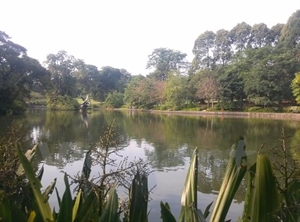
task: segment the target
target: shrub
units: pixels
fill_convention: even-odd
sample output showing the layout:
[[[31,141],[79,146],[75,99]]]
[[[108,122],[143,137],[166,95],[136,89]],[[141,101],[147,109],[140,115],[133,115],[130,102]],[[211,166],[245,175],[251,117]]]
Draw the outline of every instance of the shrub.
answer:
[[[299,113],[300,113],[300,106],[288,106],[290,107],[286,107],[285,110],[286,112]]]
[[[108,95],[105,101],[105,105],[108,107],[113,108],[120,108],[124,103],[123,104],[123,99],[124,97],[122,93],[114,91],[114,92],[108,94]]]
[[[48,95],[47,100],[47,108],[55,110],[70,110],[79,109],[80,106],[77,100],[69,96],[62,96]]]
[[[242,108],[242,103],[239,101],[223,101],[225,102],[221,102],[216,105],[217,106],[219,106],[221,111],[222,107],[224,110],[228,110],[232,111],[241,110]]]
[[[248,107],[250,108],[246,109],[246,111],[251,112],[268,112],[273,111],[269,108],[265,108],[258,106],[254,106],[252,107]]]
[[[179,106],[175,106],[171,109],[174,111],[178,111],[181,110],[181,107]]]

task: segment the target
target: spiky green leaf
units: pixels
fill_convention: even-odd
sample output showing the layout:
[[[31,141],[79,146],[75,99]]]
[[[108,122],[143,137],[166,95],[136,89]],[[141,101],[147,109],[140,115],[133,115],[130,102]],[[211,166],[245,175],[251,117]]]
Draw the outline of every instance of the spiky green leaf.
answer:
[[[64,180],[66,188],[62,198],[60,209],[58,215],[57,222],[73,221],[72,220],[72,214],[73,202],[71,194],[70,187],[68,180],[67,174],[65,172],[64,176]]]
[[[180,222],[189,221],[205,221],[204,215],[203,215],[201,211],[198,211],[197,206],[197,190],[198,162],[198,157],[197,152],[198,154],[197,147],[194,151],[186,178],[181,198],[181,211],[179,219]],[[203,216],[203,218],[200,217]],[[199,215],[202,214],[201,216]]]
[[[77,194],[73,207],[72,212],[72,221],[74,221],[76,217],[79,207],[80,208],[82,200],[82,191],[81,188]]]
[[[28,160],[25,156],[20,149],[21,148],[17,145],[18,154],[20,159],[20,161],[29,181],[38,207],[42,217],[44,221],[53,221],[53,218],[49,203],[45,199],[41,192],[41,187],[42,187],[41,183],[35,176],[35,174]]]
[[[207,218],[210,212],[211,211],[209,211],[213,203],[213,200],[206,208],[204,212],[204,217]]]
[[[99,204],[98,196],[96,195],[96,191],[92,190],[91,190],[87,196],[82,202],[81,207],[78,209],[74,222],[90,221],[93,218],[97,218],[98,214]]]
[[[22,152],[17,143],[17,149],[19,158],[25,172],[29,181],[34,194],[37,206],[44,221],[53,221],[53,216],[48,201],[45,201],[45,197],[42,195],[41,190],[40,190],[42,186],[40,182],[36,177],[34,172],[28,160]]]
[[[135,175],[135,176],[132,182],[129,194],[129,211],[127,212],[129,220],[130,221],[139,221],[143,222],[147,221],[147,216],[148,196],[148,180],[146,176],[141,176],[139,172]]]
[[[25,154],[25,156],[29,162],[31,161],[36,152],[36,150],[38,146],[39,145],[35,145],[32,149],[28,149]],[[20,164],[17,171],[16,172],[17,175],[20,176],[24,174],[25,173],[24,168],[22,164]]]
[[[112,188],[111,188],[108,194],[108,198],[103,212],[100,218],[100,222],[116,222],[119,220],[118,211],[118,195],[117,195],[115,187],[114,187]]]
[[[266,154],[258,154],[256,162],[256,169],[252,171],[252,175],[249,176],[248,185],[243,216],[243,222],[252,222],[259,221],[270,222],[275,221],[274,215],[275,211],[279,208],[280,204],[280,200],[278,191],[276,187],[276,180],[272,168],[271,164]]]
[[[241,137],[233,146],[230,154],[225,173],[219,193],[210,219],[211,222],[220,221],[225,221],[226,216],[230,207],[231,203],[238,188],[247,170],[246,161],[246,155],[245,151],[246,145],[244,140]]]
[[[165,205],[161,200],[160,204],[161,210],[161,217],[163,222],[176,222],[176,219],[175,218],[171,212],[169,204],[166,201]]]
[[[42,193],[45,198],[45,200],[48,200],[49,199],[49,195],[52,194],[56,184],[56,179],[57,181],[56,177],[53,182],[47,187],[43,193]]]

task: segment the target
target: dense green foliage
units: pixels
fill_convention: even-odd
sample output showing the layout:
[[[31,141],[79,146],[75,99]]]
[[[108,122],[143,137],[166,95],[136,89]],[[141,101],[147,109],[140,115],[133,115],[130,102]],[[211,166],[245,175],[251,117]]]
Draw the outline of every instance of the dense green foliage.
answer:
[[[295,77],[292,82],[291,86],[293,91],[293,95],[294,95],[298,104],[300,104],[300,72],[299,72],[295,74]]]
[[[299,101],[298,97],[296,80],[292,83],[296,73],[300,71],[299,59],[300,55],[300,9],[291,15],[286,24],[278,24],[270,28],[264,23],[255,24],[251,26],[244,22],[238,24],[230,30],[221,29],[215,32],[205,31],[195,40],[193,50],[194,58],[190,64],[187,60],[187,54],[169,48],[156,48],[149,56],[146,66],[151,72],[146,76],[133,76],[124,69],[119,69],[107,66],[99,68],[88,64],[64,51],[60,51],[56,54],[48,54],[43,68],[37,61],[27,56],[25,48],[10,41],[6,33],[0,32],[1,67],[0,74],[0,113],[22,111],[25,107],[25,102],[29,97],[31,91],[46,93],[57,96],[67,96],[76,97],[88,95],[100,101],[106,101],[109,106],[118,107],[124,103],[130,107],[151,109],[152,108],[179,110],[188,106],[199,108],[199,103],[206,103],[209,109],[243,110],[245,104],[256,105],[261,107],[274,106],[280,107],[287,103],[295,105],[295,99]],[[119,101],[122,97],[117,94],[123,94],[123,102]],[[219,106],[214,106],[217,102]]]
[[[124,97],[122,93],[114,91],[110,93],[109,93],[106,98],[105,103],[107,107],[116,108],[120,108],[123,104],[123,97]]]
[[[41,93],[45,93],[49,80],[49,72],[44,68],[40,65],[38,61],[34,59],[27,56],[26,52],[27,50],[23,47],[10,41],[10,37],[4,32],[0,31],[0,114],[14,112],[23,112],[26,108],[25,99],[30,98],[30,91],[37,91]]]
[[[70,96],[64,95],[66,96],[56,95],[48,95],[47,98],[47,108],[55,110],[70,110],[79,109],[79,105],[78,101]]]

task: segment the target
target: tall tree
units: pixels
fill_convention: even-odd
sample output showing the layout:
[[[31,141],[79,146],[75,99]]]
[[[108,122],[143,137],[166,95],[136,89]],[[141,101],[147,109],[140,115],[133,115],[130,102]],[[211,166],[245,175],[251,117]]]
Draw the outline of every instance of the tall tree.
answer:
[[[124,96],[124,102],[128,104],[130,105],[128,106],[134,106],[139,107],[146,102],[145,99],[146,101],[145,95],[146,77],[145,77],[141,75],[136,75],[138,76],[133,76],[132,78],[128,83],[125,89]]]
[[[188,77],[186,76],[178,75],[180,74],[173,72],[175,73],[170,74],[170,75],[166,83],[165,91],[164,93],[166,98],[166,102],[173,106],[174,107],[178,108],[183,107],[183,106],[188,99],[188,92],[187,94],[188,88]]]
[[[294,74],[299,67],[292,53],[289,52],[281,48],[267,47],[262,47],[264,48],[256,49],[246,50],[246,54],[245,59],[248,64],[248,70],[244,70],[243,75],[244,82],[245,86],[245,92],[249,101],[253,102],[258,105],[268,105],[274,103],[279,103],[284,100],[291,100],[292,96],[290,86]]]
[[[156,80],[152,78],[145,77],[141,75],[137,75],[139,76],[133,76],[131,80],[127,85],[126,90],[125,88],[124,99],[125,103],[129,104],[129,106],[142,107],[147,108],[151,108],[155,105],[157,105],[162,104],[165,98],[164,95],[165,84],[166,82],[164,81]]]
[[[260,24],[254,24],[251,29],[251,44],[253,48],[260,48],[266,45],[271,45],[269,41],[270,41],[270,36],[271,32],[267,25],[263,23],[258,23]]]
[[[240,23],[238,23],[230,32],[230,37],[231,35],[232,42],[235,47],[234,49],[238,51],[240,51],[245,50],[245,49],[250,47],[251,28],[251,26],[244,22]]]
[[[197,88],[196,94],[199,99],[202,99],[207,100],[208,104],[208,107],[210,103],[212,108],[213,108],[214,102],[219,97],[220,93],[220,86],[218,82],[217,77],[213,72],[209,70],[204,70],[206,71],[201,71],[198,73],[199,79],[199,80],[196,86]]]
[[[77,96],[81,95],[82,96],[86,95],[90,95],[94,97],[94,98],[98,98],[99,97],[100,79],[100,73],[97,67],[93,65],[86,64],[83,60],[77,59],[79,60],[76,60],[74,65],[75,67],[74,75],[76,79],[76,94]]]
[[[279,23],[275,25],[270,29],[270,33],[269,38],[270,38],[269,42],[272,43],[269,45],[276,46],[278,44],[282,29],[283,29],[284,25],[285,24],[281,24]]]
[[[232,51],[231,44],[230,34],[229,31],[223,29],[216,31],[215,42],[215,48],[213,52],[214,53],[214,57],[216,64],[219,64],[224,65],[228,64],[230,60],[233,53]]]
[[[76,93],[76,89],[75,87],[76,83],[76,79],[74,75],[76,69],[75,68],[75,64],[76,60],[73,55],[68,55],[66,51],[60,51],[56,54],[49,54],[46,59],[45,64],[50,72],[52,76],[51,81],[54,89],[54,93],[58,95],[65,96],[63,95],[74,96]]]
[[[219,75],[218,76],[218,81],[222,90],[220,94],[221,99],[223,103],[227,105],[230,108],[241,108],[243,99],[245,99],[246,98],[244,92],[244,84],[243,79],[240,74],[239,71],[240,71],[240,67],[235,64],[232,64],[226,67],[225,66],[224,72],[223,72]],[[234,106],[234,101],[238,101],[237,107],[235,104]]]
[[[291,48],[295,48],[293,47],[299,46],[300,40],[300,10],[297,10],[296,12],[291,15],[287,22],[284,26],[281,33],[280,40],[280,41],[284,43],[286,47]]]
[[[37,90],[43,93],[46,88],[49,81],[49,74],[46,69],[42,67],[38,61],[34,59],[27,56],[25,48],[11,41],[9,36],[4,32],[0,30],[0,113],[4,113],[10,110],[18,112],[19,111],[23,111],[25,108],[25,99],[30,98],[30,90]]]
[[[194,56],[195,54],[195,60],[198,62],[194,62],[193,65],[198,65],[198,67],[192,67],[193,70],[196,71],[200,69],[212,68],[214,64],[213,53],[215,49],[215,38],[216,36],[214,32],[210,31],[206,31],[197,38],[194,44],[193,51]]]
[[[105,100],[106,96],[111,92],[115,91],[117,92],[124,93],[126,85],[130,81],[131,75],[131,74],[124,69],[119,69],[107,66],[104,66],[100,71],[100,76],[99,80],[100,82],[99,89],[100,99]]]
[[[158,48],[153,51],[151,55],[148,56],[148,60],[146,68],[149,69],[154,69],[154,70],[150,75],[150,77],[154,77],[155,79],[165,81],[168,77],[169,73],[174,71],[179,72],[186,72],[187,69],[189,65],[186,59],[187,54],[183,53],[179,51],[165,48]]]
[[[79,82],[82,86],[83,91],[80,93],[90,94],[95,98],[99,98],[100,96],[100,91],[99,89],[101,85],[100,78],[100,73],[97,67],[93,65],[86,65],[85,71],[86,71],[84,78],[79,81]]]

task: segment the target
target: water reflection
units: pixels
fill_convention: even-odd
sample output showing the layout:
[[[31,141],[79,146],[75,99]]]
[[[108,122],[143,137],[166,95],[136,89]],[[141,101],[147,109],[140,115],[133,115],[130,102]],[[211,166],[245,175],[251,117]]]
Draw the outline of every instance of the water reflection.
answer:
[[[150,162],[151,167],[156,171],[149,179],[150,186],[157,185],[152,196],[152,200],[149,205],[151,208],[150,221],[159,220],[159,201],[168,201],[177,216],[176,205],[180,203],[180,197],[189,160],[195,147],[199,148],[199,173],[198,190],[201,198],[208,198],[207,203],[211,202],[219,191],[228,158],[229,149],[237,138],[241,135],[246,139],[249,166],[254,162],[256,152],[260,147],[262,143],[266,144],[266,149],[277,145],[281,132],[282,127],[291,138],[294,146],[300,144],[300,131],[299,122],[293,120],[249,119],[171,115],[134,112],[106,111],[101,110],[83,113],[70,111],[60,111],[54,112],[42,110],[30,110],[23,116],[19,116],[14,119],[23,123],[25,129],[34,142],[40,144],[37,159],[49,167],[56,167],[58,173],[62,169],[67,170],[72,164],[79,165],[87,150],[98,141],[102,131],[115,120],[117,130],[123,138],[124,142],[131,145],[121,154],[131,158],[135,156],[142,157]],[[245,189],[245,182],[244,180],[235,197],[235,203],[243,203]],[[8,126],[12,120],[6,119],[1,122]],[[300,159],[300,152],[298,148],[294,155]],[[234,218],[240,215],[230,215]],[[80,166],[77,171],[81,170]]]

